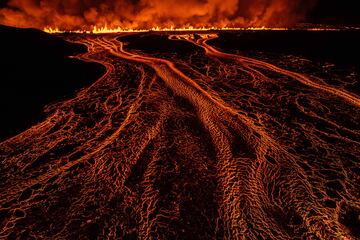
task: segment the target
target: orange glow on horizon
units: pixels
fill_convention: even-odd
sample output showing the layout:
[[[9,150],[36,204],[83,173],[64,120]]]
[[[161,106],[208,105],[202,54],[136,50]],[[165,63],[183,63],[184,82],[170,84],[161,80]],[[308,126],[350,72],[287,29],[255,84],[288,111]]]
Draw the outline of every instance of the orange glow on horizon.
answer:
[[[161,27],[157,26],[149,29],[139,29],[125,28],[117,27],[117,28],[99,27],[94,26],[91,30],[64,30],[57,27],[54,28],[50,27],[44,28],[43,31],[49,33],[53,34],[62,33],[76,33],[99,34],[109,33],[132,32],[139,32],[162,31],[207,31],[216,30],[233,31],[240,30],[252,30],[256,31],[267,30],[288,30],[288,28],[280,28],[264,27],[266,26],[260,27],[204,27],[196,27],[190,26],[178,28],[174,27]]]
[[[70,33],[76,33],[83,34],[81,33],[92,34],[102,34],[111,33],[134,32],[149,32],[153,31],[157,32],[170,31],[178,32],[185,31],[210,31],[214,30],[227,31],[280,31],[295,30],[318,31],[340,31],[340,28],[326,28],[328,27],[318,28],[311,27],[305,28],[298,28],[276,27],[264,27],[266,26],[260,27],[197,27],[189,26],[177,28],[178,27],[160,27],[158,26],[147,29],[126,28],[116,27],[117,28],[99,27],[95,26],[91,29],[67,30],[56,27],[55,28],[51,27],[47,27],[43,29],[43,31],[51,34]]]
[[[89,31],[95,26],[107,26],[113,28],[139,29],[164,28],[193,28],[210,28],[214,27],[218,28],[229,27],[259,27],[266,26],[279,27],[290,26],[304,20],[308,10],[312,8],[313,3],[302,4],[300,10],[298,6],[303,0],[271,0],[267,1],[257,0],[210,0],[206,1],[200,0],[192,0],[180,1],[170,0],[166,1],[162,0],[115,1],[107,0],[90,0],[84,1],[80,0],[62,1],[42,0],[40,5],[39,1],[19,0],[9,0],[5,7],[0,8],[0,24],[18,27],[43,29],[48,27],[70,30],[85,29]]]

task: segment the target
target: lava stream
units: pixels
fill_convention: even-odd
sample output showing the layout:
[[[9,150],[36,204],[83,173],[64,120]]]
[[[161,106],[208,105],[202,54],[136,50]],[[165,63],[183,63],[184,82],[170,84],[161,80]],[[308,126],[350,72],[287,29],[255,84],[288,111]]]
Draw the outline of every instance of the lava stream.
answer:
[[[86,61],[95,61],[104,65],[107,70],[104,76],[85,89],[81,90],[75,98],[48,106],[47,111],[51,113],[45,121],[14,137],[0,143],[1,170],[10,174],[1,178],[1,210],[5,220],[0,223],[0,238],[28,228],[33,237],[62,239],[94,237],[113,239],[192,239],[355,239],[357,233],[345,219],[352,217],[344,209],[355,212],[360,208],[356,191],[356,177],[353,171],[353,161],[347,165],[339,160],[342,152],[347,152],[347,159],[356,159],[356,153],[359,149],[358,130],[350,125],[345,127],[331,112],[336,107],[348,112],[360,106],[360,98],[343,90],[313,81],[305,75],[285,70],[263,61],[222,52],[209,45],[207,41],[218,36],[212,35],[171,35],[169,41],[176,40],[197,46],[197,50],[185,57],[166,54],[148,54],[127,50],[122,38],[128,34],[66,36],[69,40],[86,44],[89,52],[76,57]],[[342,103],[331,108],[324,99]],[[327,126],[315,125],[314,118]],[[270,105],[282,103],[283,109]],[[340,153],[333,149],[337,141]],[[297,117],[294,121],[287,121],[293,115]],[[287,79],[277,81],[274,76]],[[320,89],[321,98],[315,93]],[[350,120],[358,117],[349,115]]]

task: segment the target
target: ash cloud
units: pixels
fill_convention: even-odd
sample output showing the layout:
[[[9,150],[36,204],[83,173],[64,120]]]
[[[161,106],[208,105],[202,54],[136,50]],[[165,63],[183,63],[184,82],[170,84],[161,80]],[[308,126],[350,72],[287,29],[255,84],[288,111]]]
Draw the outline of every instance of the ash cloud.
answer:
[[[203,27],[208,27],[212,26],[219,27],[276,26],[286,26],[301,20],[305,15],[309,9],[313,7],[315,1],[309,0],[185,0],[181,1],[175,0],[9,0],[5,5],[0,8],[0,23],[20,27],[33,27],[37,28],[52,27],[57,27],[68,30],[77,29],[87,29],[93,26],[101,26],[129,28],[150,28],[155,26],[164,27],[182,27],[186,26]]]

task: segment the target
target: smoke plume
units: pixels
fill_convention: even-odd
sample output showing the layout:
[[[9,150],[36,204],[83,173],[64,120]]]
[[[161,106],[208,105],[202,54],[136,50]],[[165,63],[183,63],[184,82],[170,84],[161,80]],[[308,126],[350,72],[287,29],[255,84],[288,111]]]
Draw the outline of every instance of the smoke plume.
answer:
[[[131,28],[149,28],[157,26],[162,27],[183,27],[187,26],[202,27],[214,27],[282,26],[291,24],[296,22],[302,20],[306,13],[314,4],[314,0],[181,0],[183,1],[175,0],[8,0],[4,7],[0,7],[0,23],[20,27],[33,27],[37,28],[52,27],[57,27],[70,30],[77,29],[86,29],[95,26],[102,27],[100,26]]]

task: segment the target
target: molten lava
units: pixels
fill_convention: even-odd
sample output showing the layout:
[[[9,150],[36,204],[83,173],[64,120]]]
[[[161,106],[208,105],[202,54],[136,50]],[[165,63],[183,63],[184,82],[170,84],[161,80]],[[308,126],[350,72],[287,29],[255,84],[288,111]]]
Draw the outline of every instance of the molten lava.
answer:
[[[197,34],[179,33],[141,33],[138,37],[147,46],[146,36],[153,34],[171,44],[176,44],[183,52],[165,51],[133,51],[126,48],[125,39],[135,33],[107,34],[102,35],[82,34],[63,35],[69,40],[84,43],[89,52],[77,57],[86,61],[95,61],[104,65],[107,73],[89,87],[83,89],[74,98],[48,106],[48,118],[24,132],[0,143],[1,163],[0,187],[1,220],[0,237],[37,239],[127,239],[358,239],[359,208],[359,158],[360,146],[359,121],[360,97],[344,88],[341,84],[332,85],[321,79],[304,73],[291,71],[262,60],[223,51],[212,46],[211,42],[219,36],[202,32]],[[288,61],[292,68],[298,67],[295,61]]]
[[[214,27],[191,27],[193,26],[186,27],[174,28],[176,27],[164,28],[158,26],[150,29],[124,29],[119,27],[115,28],[101,27],[99,28],[95,26],[90,30],[62,30],[57,27],[53,28],[49,27],[44,28],[43,31],[51,34],[66,33],[76,33],[97,34],[116,33],[129,32],[127,33],[136,32],[152,32],[150,31],[159,32],[191,32],[214,31],[243,31],[264,31],[268,30],[275,31],[279,31],[288,30],[288,28],[272,27],[273,28],[267,27],[249,27],[245,28],[235,27],[224,27],[220,28]],[[322,30],[327,30],[326,28]]]

